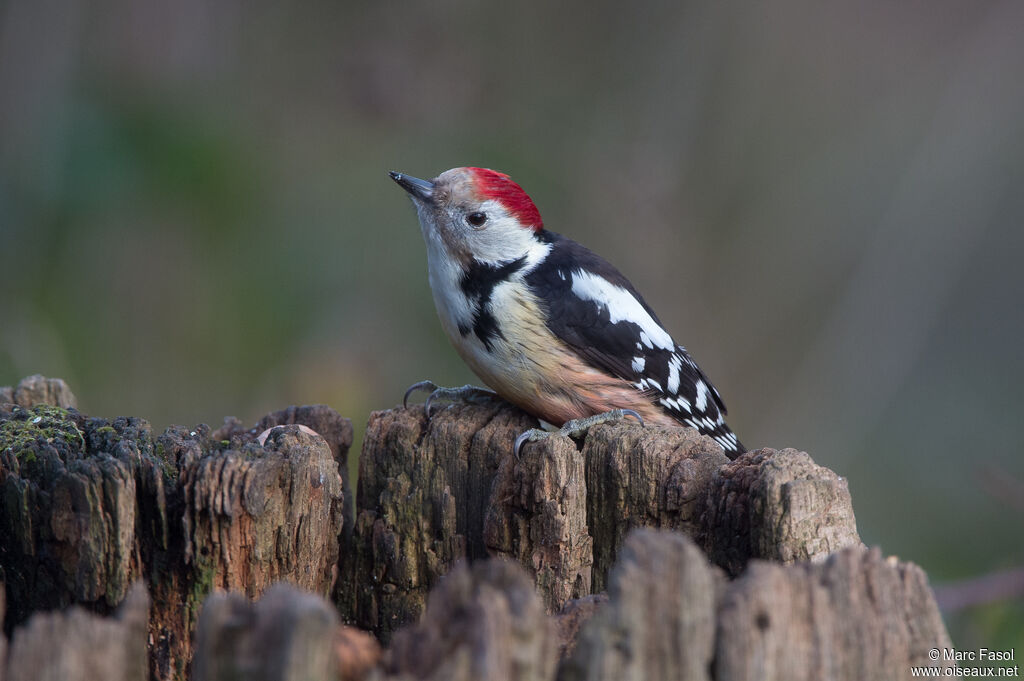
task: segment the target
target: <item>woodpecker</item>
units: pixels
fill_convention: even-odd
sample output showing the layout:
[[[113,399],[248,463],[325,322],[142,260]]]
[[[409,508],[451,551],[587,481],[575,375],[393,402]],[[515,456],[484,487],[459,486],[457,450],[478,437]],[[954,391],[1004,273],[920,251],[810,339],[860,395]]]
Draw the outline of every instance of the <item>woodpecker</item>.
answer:
[[[546,229],[536,205],[522,188],[506,174],[482,167],[453,168],[428,181],[393,171],[389,174],[413,199],[427,248],[429,282],[442,327],[464,361],[497,395],[554,426],[583,425],[605,413],[631,413],[647,424],[689,426],[714,439],[731,459],[746,451],[725,421],[726,408],[720,394],[682,345],[677,344],[632,284],[611,264],[575,241]]]

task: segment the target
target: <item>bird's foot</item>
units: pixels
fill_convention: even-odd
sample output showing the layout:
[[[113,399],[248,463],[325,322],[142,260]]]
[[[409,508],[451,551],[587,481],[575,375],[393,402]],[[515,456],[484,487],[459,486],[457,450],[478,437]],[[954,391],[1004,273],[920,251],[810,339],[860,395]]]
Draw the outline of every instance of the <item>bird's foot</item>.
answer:
[[[441,387],[429,380],[416,383],[408,388],[403,398],[403,407],[407,407],[409,396],[415,392],[422,391],[430,391],[425,403],[426,416],[430,419],[432,407],[437,400],[483,405],[502,400],[496,393],[488,389],[470,385],[465,385],[461,387]]]
[[[538,429],[527,430],[517,437],[514,446],[514,455],[519,459],[520,449],[526,442],[535,442],[545,439],[554,432],[572,438],[582,437],[590,428],[603,423],[617,421],[629,416],[633,417],[643,426],[644,422],[640,414],[631,409],[617,409],[584,418],[567,421],[558,431],[549,431]]]

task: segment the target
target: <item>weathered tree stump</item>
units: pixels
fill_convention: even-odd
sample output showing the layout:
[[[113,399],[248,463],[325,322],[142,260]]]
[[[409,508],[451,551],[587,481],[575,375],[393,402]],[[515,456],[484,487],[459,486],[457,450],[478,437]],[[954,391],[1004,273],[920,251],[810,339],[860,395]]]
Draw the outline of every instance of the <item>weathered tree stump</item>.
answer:
[[[166,545],[162,464],[153,454],[148,424],[138,419],[87,419],[74,411],[43,405],[31,408],[0,406],[0,448],[0,504],[0,531],[6,539],[0,552],[0,568],[10,596],[5,624],[8,633],[37,609],[55,609],[77,603],[107,614],[124,599],[132,582],[143,577],[140,528],[152,533],[152,546]],[[138,505],[139,491],[147,503]]]
[[[511,440],[531,424],[513,408],[457,406],[438,412],[428,424],[421,406],[372,414],[360,460],[361,472],[353,567],[348,571],[360,592],[357,606],[343,609],[351,620],[386,637],[397,625],[412,621],[422,609],[426,590],[460,557],[478,558],[486,553],[514,558],[534,575],[548,611],[555,612],[572,599],[606,590],[609,569],[616,561],[626,533],[639,526],[679,530],[691,536],[730,574],[737,575],[752,558],[786,562],[823,557],[846,546],[860,545],[846,482],[796,450],[760,450],[730,462],[716,443],[689,428],[643,427],[631,421],[594,426],[579,442],[557,434],[523,447],[520,461],[511,456]]]
[[[730,582],[686,534],[667,530],[639,529],[627,535],[619,560],[610,573],[608,596],[573,600],[559,616],[548,616],[531,578],[518,564],[507,559],[461,562],[431,591],[422,619],[395,632],[381,667],[371,671],[365,663],[346,679],[420,680],[469,679],[560,681],[654,681],[678,679],[717,681],[886,680],[909,678],[911,665],[946,667],[950,662],[931,662],[927,651],[951,647],[927,581],[920,569],[861,547],[849,547],[821,562],[784,565],[754,560],[740,577]],[[233,678],[325,678],[329,659],[333,613],[324,601],[288,588],[254,606],[240,596],[211,596],[201,618],[195,678],[210,681]],[[280,661],[288,661],[292,676],[285,676]],[[204,649],[220,661],[212,663]],[[273,670],[261,677],[255,670]]]
[[[306,406],[293,406],[265,415],[253,428],[246,430],[238,419],[232,417],[226,418],[223,426],[212,434],[212,439],[219,441],[227,439],[235,449],[252,440],[253,435],[259,435],[268,429],[283,425],[297,425],[306,426],[321,436],[327,443],[342,475],[343,511],[343,522],[342,539],[347,545],[347,539],[351,534],[354,523],[353,506],[354,497],[351,491],[347,473],[348,469],[348,454],[353,441],[353,428],[351,420],[343,417],[326,405],[308,405]]]
[[[263,446],[247,444],[242,451],[204,457],[180,470],[178,485],[183,496],[184,561],[191,566],[202,584],[208,582],[224,590],[239,590],[252,597],[264,592],[271,584],[284,579],[305,589],[328,595],[338,555],[337,539],[341,525],[341,482],[336,463],[323,439],[306,433],[291,425],[273,429]],[[279,456],[267,456],[266,452],[278,452]]]
[[[12,404],[25,408],[31,408],[40,404],[51,405],[66,409],[77,408],[77,399],[65,382],[58,378],[47,378],[37,374],[23,379],[15,386],[0,386],[0,404]]]
[[[683,534],[641,528],[628,535],[617,565],[610,574],[609,602],[582,627],[572,658],[563,663],[559,680],[655,681],[666,679],[709,680],[715,641],[716,586],[725,580],[709,564],[700,549]]]
[[[639,530],[629,536],[619,564],[612,572],[608,604],[582,628],[574,655],[561,666],[559,681],[702,679],[720,681],[885,680],[909,678],[911,665],[949,666],[928,660],[928,650],[952,646],[922,571],[914,565],[883,559],[879,551],[851,546],[821,562],[784,565],[754,561],[737,580],[727,583],[692,541],[682,534]]]
[[[237,679],[256,681],[289,681],[293,679],[335,679],[338,674],[338,665],[334,650],[334,641],[339,624],[336,610],[324,599],[282,584],[270,588],[258,602],[253,603],[239,593],[213,594],[204,603],[196,634],[196,650],[191,677],[193,681],[230,681]]]
[[[34,376],[1,392],[0,419],[0,580],[7,594],[4,630],[15,635],[5,665],[0,635],[0,681],[39,672],[58,675],[67,663],[113,679],[144,678],[138,631],[148,643],[150,679],[186,679],[196,645],[193,679],[337,678],[344,681],[488,678],[575,681],[595,679],[826,680],[906,678],[911,665],[933,665],[926,652],[951,645],[921,569],[866,549],[859,540],[846,481],[797,450],[757,450],[729,462],[715,443],[688,428],[644,428],[630,422],[600,425],[576,440],[558,435],[524,446],[519,457],[512,456],[512,441],[537,421],[509,405],[449,406],[427,419],[422,406],[374,413],[366,430],[355,511],[346,509],[344,471],[352,424],[324,406],[294,407],[269,415],[250,430],[230,418],[221,429],[171,427],[155,438],[144,420],[87,418],[70,407],[75,398],[61,381]],[[68,647],[36,670],[31,663],[60,637]],[[392,645],[385,655],[368,633],[339,625],[339,619],[356,623]],[[80,610],[38,614],[76,604],[117,618],[104,620]],[[152,600],[147,621],[144,593],[129,590],[136,579],[146,582]],[[235,592],[205,599],[214,588]],[[34,405],[40,397],[66,406]]]
[[[4,681],[6,677],[6,663],[8,659],[7,650],[7,640],[3,633],[2,629],[0,629],[0,681]],[[0,623],[5,618],[6,610],[6,588],[4,583],[0,580]]]
[[[423,609],[428,592],[459,559],[484,557],[483,525],[490,491],[501,460],[509,453],[516,435],[538,423],[510,405],[497,404],[478,407],[455,405],[437,411],[429,422],[422,406],[371,413],[360,459],[356,520],[350,551],[343,556],[342,571],[345,588],[338,591],[340,609],[346,620],[377,633],[385,642],[396,628],[416,620]]]
[[[569,438],[552,436],[539,445],[523,448],[521,460],[507,455],[502,461],[490,494],[483,540],[492,554],[513,558],[531,570],[545,605],[549,611],[558,611],[569,601],[590,594],[592,590],[593,544],[587,525],[587,490],[584,478],[584,457]]]
[[[588,523],[594,538],[594,568],[593,587],[595,591],[606,591],[609,570],[616,561],[623,541],[629,531],[640,526],[680,530],[692,536],[700,535],[700,522],[713,476],[719,467],[730,461],[714,441],[689,428],[643,427],[638,424],[624,422],[614,426],[602,425],[592,429],[583,443],[582,450],[587,467]]]
[[[580,632],[584,624],[590,620],[609,601],[606,594],[600,594],[594,594],[570,601],[554,617],[558,638],[560,659],[568,658],[574,653],[578,642]]]
[[[910,677],[910,666],[952,667],[952,662],[929,659],[929,649],[948,649],[952,646],[927,579],[920,567],[882,556],[879,550],[850,546],[820,562],[780,565],[756,561],[725,590],[719,608],[715,671],[716,681],[825,681],[855,679],[884,681]]]
[[[339,681],[363,681],[371,676],[376,670],[382,658],[383,651],[377,639],[369,633],[353,627],[342,625],[336,629],[333,645],[334,652],[337,663]]]
[[[25,625],[15,630],[4,666],[4,655],[0,654],[0,678],[12,681],[143,681],[147,676],[147,614],[149,600],[144,587],[138,582],[130,591],[114,617],[108,618],[98,616],[76,606],[62,612],[42,612],[33,615]],[[0,653],[4,646],[0,635]]]
[[[4,630],[10,632],[34,611],[80,605],[100,614],[110,613],[125,597],[131,583],[142,578],[149,587],[152,600],[149,622],[151,675],[155,679],[184,679],[192,653],[192,636],[202,599],[214,588],[235,589],[255,598],[276,581],[284,580],[326,596],[335,583],[343,518],[343,494],[338,462],[345,459],[322,438],[304,433],[295,425],[272,430],[264,446],[254,442],[256,432],[236,429],[225,439],[211,439],[208,427],[172,427],[154,439],[148,423],[138,418],[88,418],[74,410],[48,405],[26,406],[0,405],[0,576],[9,595]],[[318,425],[334,424],[333,438],[340,448],[348,445],[343,419],[321,406],[271,414],[265,422],[298,422],[305,416]],[[31,379],[34,385],[49,386],[41,394],[72,402],[53,380]]]
[[[395,634],[385,667],[393,680],[474,681],[481,679],[516,681],[546,681],[553,679],[558,657],[558,646],[553,623],[547,616],[529,575],[517,564],[507,560],[491,559],[468,566],[461,562],[445,577],[431,594],[422,621]]]
[[[717,469],[708,492],[700,536],[705,550],[712,560],[733,575],[739,574],[750,559],[759,558],[788,563],[803,560],[820,560],[843,548],[862,545],[857,530],[847,481],[826,468],[816,465],[806,453],[791,449],[780,450],[764,449],[747,453]]]

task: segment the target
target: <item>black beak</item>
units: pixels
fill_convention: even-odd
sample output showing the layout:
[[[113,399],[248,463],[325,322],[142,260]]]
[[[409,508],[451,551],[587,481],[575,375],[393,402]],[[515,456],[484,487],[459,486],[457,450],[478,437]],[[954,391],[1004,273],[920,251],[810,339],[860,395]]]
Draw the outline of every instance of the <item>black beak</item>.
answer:
[[[389,176],[415,199],[427,202],[432,201],[433,196],[434,184],[428,181],[397,172],[389,171]]]

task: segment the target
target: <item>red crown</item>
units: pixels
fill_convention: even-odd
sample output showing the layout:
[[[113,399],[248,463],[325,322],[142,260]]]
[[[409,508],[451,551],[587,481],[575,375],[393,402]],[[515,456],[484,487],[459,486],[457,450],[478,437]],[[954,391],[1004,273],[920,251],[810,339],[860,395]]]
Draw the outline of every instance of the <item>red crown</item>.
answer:
[[[474,175],[479,193],[484,197],[499,201],[522,225],[530,227],[535,231],[543,230],[543,222],[540,214],[534,203],[522,188],[507,175],[490,169],[472,167],[467,169]]]

